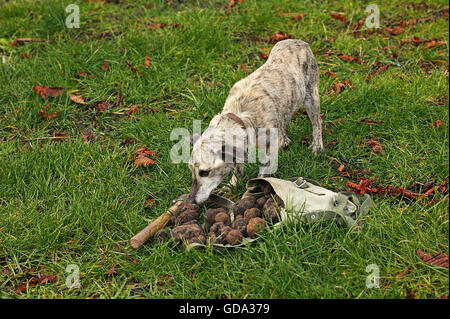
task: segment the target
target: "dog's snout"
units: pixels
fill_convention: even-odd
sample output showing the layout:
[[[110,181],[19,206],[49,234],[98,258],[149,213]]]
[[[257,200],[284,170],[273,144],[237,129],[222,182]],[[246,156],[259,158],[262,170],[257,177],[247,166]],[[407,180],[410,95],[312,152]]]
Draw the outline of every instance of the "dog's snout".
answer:
[[[199,186],[199,185],[196,179],[194,178],[191,188],[188,198],[188,203],[196,204],[196,196],[198,192]]]

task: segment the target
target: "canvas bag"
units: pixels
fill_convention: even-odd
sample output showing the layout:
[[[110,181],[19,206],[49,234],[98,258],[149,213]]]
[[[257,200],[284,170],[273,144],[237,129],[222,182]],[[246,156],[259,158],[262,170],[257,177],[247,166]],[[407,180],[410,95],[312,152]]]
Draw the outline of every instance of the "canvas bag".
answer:
[[[280,207],[280,221],[274,225],[274,229],[280,226],[284,223],[297,222],[313,223],[322,220],[335,220],[341,225],[346,226],[352,231],[359,231],[362,227],[362,222],[372,205],[372,201],[369,195],[357,196],[356,194],[348,192],[333,192],[318,185],[315,181],[300,177],[286,180],[268,177],[250,179],[246,185],[246,192],[244,193],[243,198],[250,196],[258,197],[264,194],[262,191],[267,183],[271,185],[276,195],[280,197],[284,204],[284,207]],[[212,244],[216,248],[227,248],[243,246],[258,239],[245,237],[239,245]],[[231,221],[235,220],[232,210],[233,202],[222,197],[218,202],[219,206],[224,208],[230,210]],[[186,249],[205,245],[197,243],[186,245]]]

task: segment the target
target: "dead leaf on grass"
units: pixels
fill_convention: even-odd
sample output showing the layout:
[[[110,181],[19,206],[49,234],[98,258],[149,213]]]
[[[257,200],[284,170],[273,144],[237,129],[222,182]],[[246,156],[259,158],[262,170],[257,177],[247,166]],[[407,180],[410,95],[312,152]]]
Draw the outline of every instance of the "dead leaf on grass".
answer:
[[[339,20],[343,22],[345,27],[347,27],[348,23],[347,22],[347,18],[343,15],[331,13],[330,16],[335,19]]]
[[[425,252],[417,248],[416,253],[421,260],[430,265],[442,267],[449,268],[449,258],[448,254],[443,253],[439,253],[434,256],[432,256]]]
[[[56,87],[42,86],[34,85],[33,88],[33,90],[39,94],[44,99],[50,96],[54,98],[57,96],[60,96],[65,89],[61,87]]]

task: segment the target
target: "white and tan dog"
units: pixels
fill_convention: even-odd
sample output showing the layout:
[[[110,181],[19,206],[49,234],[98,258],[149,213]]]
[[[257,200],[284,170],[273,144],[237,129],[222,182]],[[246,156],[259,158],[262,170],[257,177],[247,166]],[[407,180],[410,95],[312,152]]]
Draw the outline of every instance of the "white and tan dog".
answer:
[[[278,146],[287,146],[290,141],[287,136],[289,122],[300,106],[304,106],[311,121],[313,130],[311,148],[314,155],[323,150],[322,133],[322,125],[320,115],[319,82],[319,71],[316,61],[308,44],[299,40],[285,40],[277,43],[273,48],[267,61],[259,68],[247,77],[237,82],[231,89],[227,98],[222,112],[212,119],[207,130],[195,141],[189,163],[189,167],[192,172],[193,180],[189,196],[189,202],[200,204],[208,198],[210,194],[233,169],[237,173],[242,174],[243,168],[243,162],[247,160],[247,148],[249,144],[249,129],[263,129],[268,134],[269,129],[276,129],[278,133],[275,148],[271,152],[271,156],[277,156]],[[230,136],[235,136],[240,142],[229,147],[226,139]],[[261,169],[260,175],[267,175],[268,170]],[[233,176],[231,182],[235,183],[237,177]],[[266,161],[265,167],[269,167]]]

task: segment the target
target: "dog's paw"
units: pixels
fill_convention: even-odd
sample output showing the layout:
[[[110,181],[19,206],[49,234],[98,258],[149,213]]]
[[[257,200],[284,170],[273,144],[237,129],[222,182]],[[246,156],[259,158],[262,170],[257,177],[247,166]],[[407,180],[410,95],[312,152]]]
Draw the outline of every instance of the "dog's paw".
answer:
[[[313,154],[316,155],[319,153],[323,152],[324,150],[324,148],[323,143],[314,143],[312,144],[307,148],[311,149]]]
[[[285,137],[283,141],[281,146],[284,148],[286,148],[290,145],[291,141],[288,137]]]

